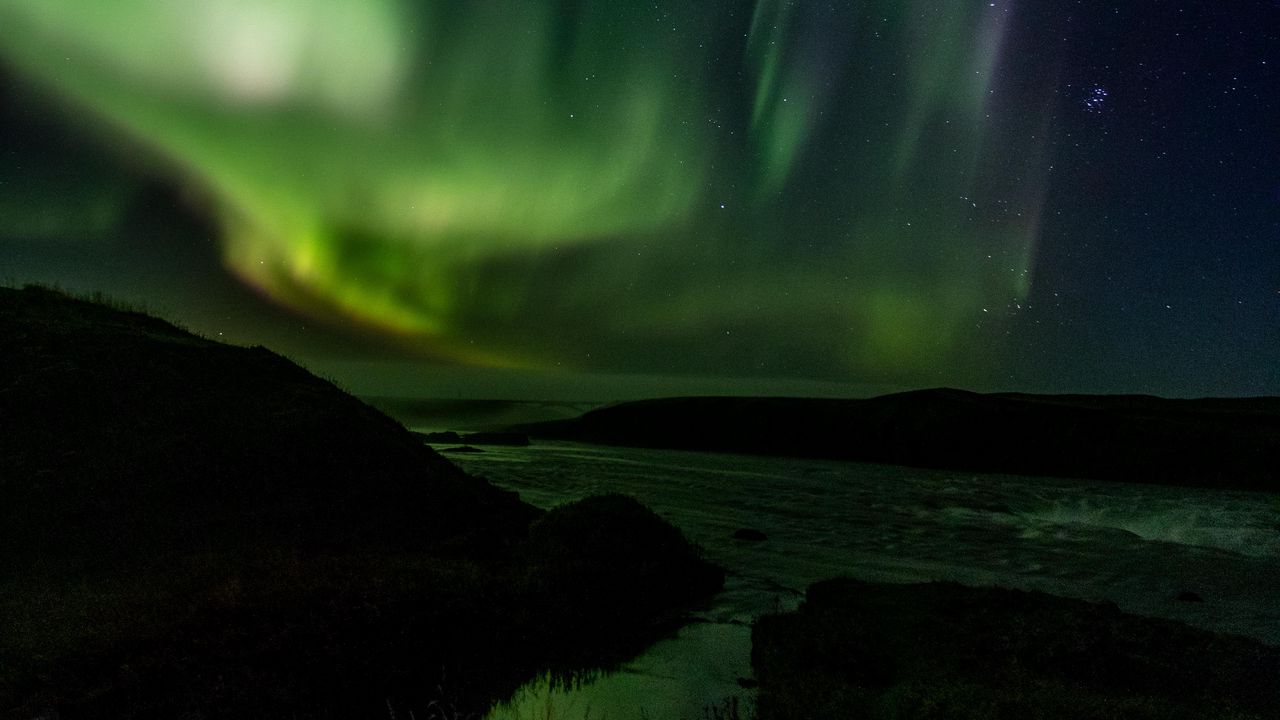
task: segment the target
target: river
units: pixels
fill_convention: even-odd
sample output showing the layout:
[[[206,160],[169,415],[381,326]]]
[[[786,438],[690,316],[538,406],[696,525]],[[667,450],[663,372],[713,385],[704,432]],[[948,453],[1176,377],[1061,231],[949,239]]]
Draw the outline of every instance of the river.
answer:
[[[993,584],[1115,603],[1128,612],[1178,619],[1203,628],[1246,635],[1280,645],[1280,507],[1276,497],[1262,494],[1066,479],[989,475],[843,462],[539,442],[529,447],[486,447],[483,453],[450,455],[456,463],[544,509],[597,492],[623,492],[637,498],[679,527],[728,573],[725,590],[675,637],[661,641],[615,672],[598,674],[571,688],[555,688],[544,679],[528,683],[509,704],[494,709],[489,720],[677,718],[711,718],[710,708],[737,698],[745,709],[753,698],[738,680],[750,677],[750,622],[760,614],[794,607],[809,583],[841,574],[872,581],[952,580],[972,584]],[[737,528],[756,528],[768,536],[762,543],[733,539]],[[1204,602],[1179,601],[1183,591],[1195,592]]]

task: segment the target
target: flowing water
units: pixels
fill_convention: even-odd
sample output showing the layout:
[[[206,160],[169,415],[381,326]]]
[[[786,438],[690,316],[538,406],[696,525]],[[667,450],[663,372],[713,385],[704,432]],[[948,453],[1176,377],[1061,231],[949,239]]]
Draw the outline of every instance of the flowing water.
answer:
[[[531,682],[509,703],[489,715],[494,720],[538,718],[709,718],[706,708],[736,696],[748,707],[751,695],[737,680],[750,677],[750,622],[760,614],[794,607],[809,583],[841,574],[873,581],[947,580],[1041,590],[1060,595],[1115,602],[1126,611],[1181,620],[1203,628],[1242,634],[1280,645],[1280,507],[1271,495],[1145,485],[953,472],[843,462],[547,443],[524,448],[486,448],[484,453],[451,456],[461,466],[545,509],[591,494],[616,491],[633,495],[678,526],[728,572],[725,590],[675,637],[660,642],[616,672],[591,677],[575,688],[553,688],[546,680]],[[769,539],[756,543],[732,539],[735,529],[763,530]],[[1205,602],[1179,602],[1182,591],[1196,592]]]

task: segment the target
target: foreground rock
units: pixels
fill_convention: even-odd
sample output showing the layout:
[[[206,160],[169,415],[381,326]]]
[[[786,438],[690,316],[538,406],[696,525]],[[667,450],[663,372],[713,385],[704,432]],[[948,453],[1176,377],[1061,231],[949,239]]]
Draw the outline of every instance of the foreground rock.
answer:
[[[759,683],[758,720],[814,718],[944,718],[962,720],[996,718],[1110,719],[1275,718],[1280,704],[1280,650],[1246,639],[1197,630],[1176,622],[1124,615],[1113,606],[996,588],[972,588],[950,583],[892,585],[836,580],[813,584],[797,613],[761,618],[754,627],[752,660]]]
[[[197,337],[157,319],[36,289],[0,289],[0,717],[31,717],[51,711],[78,718],[213,717],[428,717],[427,707],[467,717],[542,669],[584,667],[631,651],[716,586],[719,577],[674,529],[628,499],[611,497],[544,514],[509,493],[466,475],[392,420],[266,349],[230,347]],[[592,596],[598,568],[608,563],[610,596]],[[612,623],[584,628],[569,619],[611,612]],[[648,599],[605,608],[599,603],[631,595]]]
[[[984,394],[938,388],[861,400],[784,398],[692,397],[628,402],[592,410],[575,419],[515,426],[533,436],[606,444],[849,460],[968,471],[1055,476],[1280,491],[1280,398],[1169,400],[1146,396]]]
[[[589,498],[560,507],[532,524],[527,549],[526,583],[532,595],[545,598],[547,626],[559,628],[574,627],[573,637],[548,638],[549,642],[565,646],[571,640],[580,644],[597,644],[596,638],[618,636],[632,641],[633,646],[614,659],[622,660],[638,643],[650,635],[648,627],[619,625],[618,617],[648,618],[654,629],[671,628],[679,618],[671,613],[673,597],[686,604],[714,594],[724,585],[723,571],[706,563],[698,550],[687,542],[681,532],[635,500],[617,493]],[[590,650],[585,646],[578,648],[566,647],[571,651]]]

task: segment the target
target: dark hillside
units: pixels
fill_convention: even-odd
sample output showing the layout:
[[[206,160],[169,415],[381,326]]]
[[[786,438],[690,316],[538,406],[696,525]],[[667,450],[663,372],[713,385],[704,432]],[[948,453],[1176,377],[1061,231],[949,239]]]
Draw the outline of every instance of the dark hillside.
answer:
[[[195,336],[157,319],[40,289],[0,289],[0,717],[127,718],[359,718],[444,712],[469,717],[542,670],[568,671],[622,660],[680,620],[683,609],[717,591],[723,578],[675,529],[628,497],[591,498],[545,513],[451,465],[394,421],[267,349],[230,347]]]
[[[1280,491],[1280,398],[1172,400],[1146,396],[1062,396],[1011,394],[984,394],[937,388],[863,400],[723,397],[673,398],[625,403],[593,410],[576,419],[513,427],[534,437],[562,438],[594,443],[837,459],[970,471],[1055,476]]]
[[[489,534],[521,527],[534,513],[507,494],[467,476],[382,414],[267,349],[234,347],[202,339],[155,318],[69,298],[51,291],[2,289],[0,293],[0,465],[0,544],[11,552],[50,551],[113,556],[178,544],[188,551],[205,541],[256,543],[266,536],[311,548],[382,542],[425,543],[476,529]],[[63,528],[59,533],[38,532],[45,527]]]

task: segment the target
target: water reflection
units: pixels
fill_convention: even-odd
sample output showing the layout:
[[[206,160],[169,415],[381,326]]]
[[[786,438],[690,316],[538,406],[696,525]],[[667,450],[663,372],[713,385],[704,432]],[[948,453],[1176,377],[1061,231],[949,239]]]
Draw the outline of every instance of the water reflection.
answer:
[[[711,708],[733,697],[744,708],[752,702],[751,694],[739,684],[739,678],[749,678],[750,627],[742,624],[699,622],[681,629],[676,637],[659,641],[641,656],[612,672],[601,672],[576,685],[570,685],[545,675],[527,684],[510,701],[495,708],[487,720],[587,720],[628,720],[634,718],[704,718],[712,712]]]
[[[871,581],[912,582],[942,580],[1040,590],[1066,596],[1112,601],[1128,612],[1172,618],[1212,630],[1249,635],[1274,644],[1280,642],[1280,619],[1273,600],[1280,595],[1280,542],[1273,499],[1262,494],[1060,479],[981,475],[851,463],[588,446],[554,443],[524,448],[494,448],[482,454],[454,458],[465,469],[518,492],[527,501],[544,508],[594,493],[618,491],[633,495],[678,526],[729,572],[724,592],[675,638],[660,642],[616,672],[601,675],[577,688],[556,688],[546,682],[532,682],[490,718],[701,718],[727,697],[751,698],[737,680],[750,677],[750,622],[762,614],[794,607],[806,585],[843,574]],[[761,530],[769,537],[764,543],[733,540],[734,530],[746,527]],[[1187,589],[1206,599],[1204,603],[1178,602],[1178,595]]]

